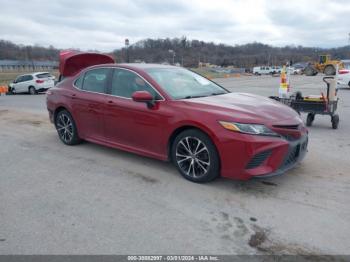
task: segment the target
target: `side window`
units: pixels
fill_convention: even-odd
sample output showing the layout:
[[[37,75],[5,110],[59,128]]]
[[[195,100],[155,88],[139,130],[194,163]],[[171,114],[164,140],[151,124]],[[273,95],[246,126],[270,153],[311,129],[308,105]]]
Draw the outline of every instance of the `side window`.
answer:
[[[24,82],[23,81],[23,76],[18,77],[16,79],[16,83]]]
[[[107,82],[108,78],[108,74],[111,70],[108,68],[100,68],[98,69],[93,69],[85,73],[82,89],[88,91],[100,93],[105,93],[105,89]]]
[[[81,76],[77,79],[75,80],[74,84],[78,89],[82,89],[83,79],[83,75]]]
[[[111,94],[117,96],[128,98],[131,98],[133,93],[137,91],[147,91],[153,95],[153,96],[156,100],[160,100],[161,98],[159,94],[144,80],[136,74],[130,71],[121,69],[115,69],[113,75],[112,79],[112,83]]]
[[[22,77],[22,82],[24,82],[29,81],[29,77],[30,76],[26,75]]]
[[[26,75],[22,77],[22,82],[29,81],[33,80],[33,76],[31,75]]]

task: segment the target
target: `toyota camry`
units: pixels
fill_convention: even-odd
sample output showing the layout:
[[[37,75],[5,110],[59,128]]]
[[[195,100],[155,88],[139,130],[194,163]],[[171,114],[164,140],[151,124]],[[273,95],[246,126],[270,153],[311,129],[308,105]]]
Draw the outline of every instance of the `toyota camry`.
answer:
[[[51,121],[55,126],[60,140],[66,145],[75,145],[84,140],[103,145],[166,161],[171,161],[183,177],[194,182],[208,182],[220,176],[228,178],[245,180],[252,178],[259,178],[281,174],[293,167],[303,158],[307,150],[308,132],[298,114],[290,108],[268,98],[252,94],[231,92],[212,81],[184,68],[166,65],[150,64],[116,64],[112,58],[101,54],[68,52],[61,55],[60,66],[60,82],[47,92],[47,107]]]

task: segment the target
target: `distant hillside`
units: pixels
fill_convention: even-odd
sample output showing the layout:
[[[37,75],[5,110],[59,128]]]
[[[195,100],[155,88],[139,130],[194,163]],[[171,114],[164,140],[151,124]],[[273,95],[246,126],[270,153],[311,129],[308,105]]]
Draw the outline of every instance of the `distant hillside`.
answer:
[[[136,61],[159,63],[165,62],[172,63],[173,59],[173,54],[168,50],[175,50],[175,63],[179,63],[189,67],[193,67],[197,66],[199,61],[224,66],[233,65],[239,67],[251,67],[257,65],[272,64],[279,65],[288,61],[298,62],[301,61],[309,61],[317,59],[318,55],[326,53],[331,54],[333,58],[338,58],[343,59],[350,58],[350,46],[329,49],[325,49],[297,46],[275,47],[260,43],[253,43],[242,45],[231,46],[222,44],[217,44],[196,40],[189,40],[185,37],[180,38],[166,39],[145,39],[129,46],[129,57],[131,62]],[[18,45],[6,40],[0,40],[0,59],[56,61],[58,60],[59,49],[52,46],[48,48],[39,46],[30,46]],[[118,62],[126,62],[127,53],[125,48],[113,50],[113,54],[116,58]]]
[[[18,45],[11,42],[10,41],[0,40],[0,60],[6,59],[17,60],[30,60],[53,61],[57,61],[58,59],[59,50],[51,46],[49,48],[38,46],[32,46]]]
[[[339,58],[341,59],[350,58],[350,46],[329,49],[325,49],[297,46],[275,47],[260,43],[253,43],[242,45],[231,46],[222,44],[215,44],[211,42],[205,42],[197,40],[189,40],[184,37],[183,38],[163,39],[148,39],[140,41],[129,47],[129,53],[130,61],[137,60],[141,60],[147,62],[153,62],[157,63],[166,61],[171,63],[173,58],[169,50],[175,50],[175,61],[186,66],[197,66],[199,61],[224,66],[233,65],[239,67],[251,67],[257,65],[263,65],[270,64],[279,65],[289,61],[297,62],[317,60],[319,54],[331,54],[333,58]],[[119,61],[126,61],[126,50],[124,49],[114,51],[115,55]]]

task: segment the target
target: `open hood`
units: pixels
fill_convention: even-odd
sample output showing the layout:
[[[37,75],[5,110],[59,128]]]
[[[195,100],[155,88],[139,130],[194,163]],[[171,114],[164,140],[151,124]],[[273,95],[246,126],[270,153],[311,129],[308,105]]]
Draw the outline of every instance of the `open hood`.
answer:
[[[110,56],[104,54],[94,53],[85,53],[77,51],[61,51],[59,57],[59,71],[61,76],[64,77],[72,76],[78,73],[85,68],[91,66],[101,64],[115,63],[114,59]]]

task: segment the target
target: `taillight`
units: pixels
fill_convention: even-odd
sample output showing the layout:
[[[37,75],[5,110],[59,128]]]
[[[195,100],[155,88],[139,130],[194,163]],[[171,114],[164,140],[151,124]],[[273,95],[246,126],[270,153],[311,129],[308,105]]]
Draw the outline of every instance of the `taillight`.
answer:
[[[350,73],[350,70],[339,70],[339,74],[345,74]]]
[[[39,83],[44,83],[44,80],[39,80],[41,79],[37,80],[36,79],[36,83],[41,84]]]

